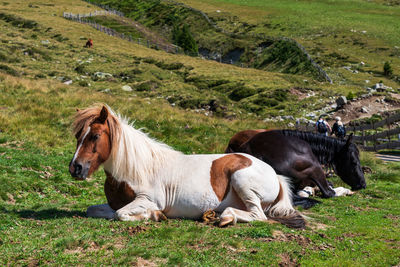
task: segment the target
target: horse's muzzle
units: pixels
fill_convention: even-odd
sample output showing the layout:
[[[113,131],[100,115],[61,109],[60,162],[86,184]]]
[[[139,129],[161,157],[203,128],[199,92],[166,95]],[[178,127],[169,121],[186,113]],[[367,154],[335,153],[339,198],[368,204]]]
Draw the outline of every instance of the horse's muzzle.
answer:
[[[87,176],[89,170],[90,164],[83,164],[83,165],[75,161],[76,162],[71,162],[69,167],[69,171],[71,175],[71,176],[79,180],[85,180]]]
[[[366,187],[366,183],[362,183],[364,184],[355,185],[357,186],[352,186],[352,190],[355,191],[363,189],[367,188]]]

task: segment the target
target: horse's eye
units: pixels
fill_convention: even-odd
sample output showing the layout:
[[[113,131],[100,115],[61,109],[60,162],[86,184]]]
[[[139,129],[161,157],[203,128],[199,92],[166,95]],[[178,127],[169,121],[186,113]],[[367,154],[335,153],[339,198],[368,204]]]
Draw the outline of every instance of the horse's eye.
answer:
[[[100,135],[99,134],[95,134],[92,138],[93,141],[96,141],[98,139]]]

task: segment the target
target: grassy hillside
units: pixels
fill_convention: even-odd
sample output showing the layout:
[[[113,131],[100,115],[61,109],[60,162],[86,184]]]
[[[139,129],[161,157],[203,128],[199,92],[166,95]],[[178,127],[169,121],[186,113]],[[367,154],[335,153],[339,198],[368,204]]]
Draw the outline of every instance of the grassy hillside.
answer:
[[[208,0],[204,1],[190,0],[182,0],[181,2],[206,12],[210,17],[225,17],[216,21],[221,27],[230,28],[234,25],[234,18],[238,18],[252,26],[251,31],[255,33],[262,33],[272,36],[284,36],[294,38],[307,48],[311,54],[336,82],[361,86],[370,86],[364,80],[369,80],[373,83],[382,79],[386,83],[390,83],[382,75],[384,61],[390,61],[395,67],[395,74],[400,75],[399,65],[400,61],[400,43],[397,37],[400,33],[400,22],[397,18],[400,14],[400,6],[395,4],[396,1],[366,1],[362,0],[342,1],[301,1],[287,0],[283,1],[277,0],[270,1],[254,0],[247,1],[225,0]],[[343,66],[350,66],[356,73],[343,69]],[[396,88],[400,85],[392,83]]]
[[[324,105],[330,96],[363,90],[357,85],[328,84],[305,80],[305,76],[284,74],[236,67],[186,56],[168,54],[105,35],[88,26],[62,19],[62,12],[84,13],[99,9],[80,0],[44,0],[39,2],[17,0],[0,3],[0,201],[0,265],[94,265],[129,264],[190,265],[316,265],[398,265],[400,256],[400,198],[399,163],[384,164],[367,153],[362,153],[362,164],[372,167],[373,173],[367,175],[368,188],[350,197],[322,200],[323,204],[304,213],[310,217],[307,230],[292,230],[280,225],[244,224],[223,229],[197,222],[182,220],[170,220],[161,223],[143,222],[134,223],[91,219],[85,217],[86,207],[106,202],[103,190],[104,174],[100,171],[87,181],[82,182],[74,181],[68,173],[68,165],[75,148],[75,141],[70,132],[71,119],[76,109],[103,102],[135,121],[136,127],[143,128],[152,136],[186,153],[218,153],[223,151],[230,136],[241,129],[280,126],[263,123],[263,118],[278,114],[289,114],[297,116]],[[315,91],[317,95],[300,101],[287,90],[294,87]],[[94,49],[82,48],[88,37],[94,40]],[[113,77],[100,78],[96,72],[109,72]],[[122,85],[131,85],[132,91],[122,91]],[[338,185],[343,185],[335,176],[332,181]],[[72,85],[63,84],[71,79]]]

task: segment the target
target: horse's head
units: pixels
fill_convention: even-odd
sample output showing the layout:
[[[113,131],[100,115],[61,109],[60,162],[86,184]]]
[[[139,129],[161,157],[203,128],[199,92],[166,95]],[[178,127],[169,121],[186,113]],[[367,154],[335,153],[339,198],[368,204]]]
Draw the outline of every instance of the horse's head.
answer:
[[[335,156],[335,162],[334,167],[336,172],[342,179],[346,183],[352,187],[352,190],[358,190],[366,188],[366,184],[363,171],[362,170],[359,157],[359,151],[357,147],[352,141],[352,133],[347,140],[346,143]]]
[[[78,111],[78,117],[79,113],[86,114],[86,118],[90,118],[90,123],[84,123],[83,119],[81,119],[80,123],[75,123],[75,136],[77,140],[77,148],[69,166],[69,171],[72,176],[78,179],[83,180],[97,170],[99,166],[107,160],[111,152],[111,138],[110,129],[108,121],[109,113],[107,108],[104,105],[100,112],[101,113],[87,115],[88,111]]]

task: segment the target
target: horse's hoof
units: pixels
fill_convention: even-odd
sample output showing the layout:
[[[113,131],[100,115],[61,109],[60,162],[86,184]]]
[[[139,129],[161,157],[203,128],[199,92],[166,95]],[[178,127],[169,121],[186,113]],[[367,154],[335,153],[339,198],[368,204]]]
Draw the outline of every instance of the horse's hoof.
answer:
[[[151,215],[150,219],[157,222],[164,221],[162,220],[167,220],[167,218],[162,211],[156,210],[158,211],[153,211],[151,214]]]
[[[228,224],[233,224],[234,226],[235,222],[235,219],[231,216],[226,216],[222,218],[221,219],[219,225],[219,227],[224,227],[230,225]]]

